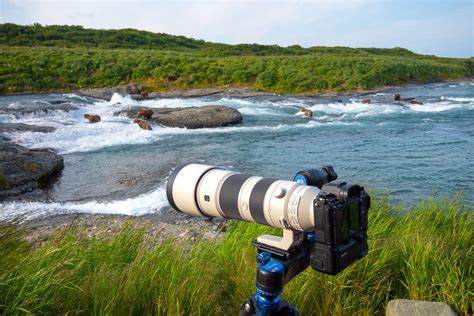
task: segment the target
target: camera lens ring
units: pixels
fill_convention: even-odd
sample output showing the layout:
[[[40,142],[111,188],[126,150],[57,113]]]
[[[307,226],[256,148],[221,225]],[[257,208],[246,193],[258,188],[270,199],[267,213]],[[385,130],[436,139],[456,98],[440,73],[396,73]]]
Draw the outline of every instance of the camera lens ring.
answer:
[[[167,181],[166,192],[167,198],[171,206],[175,209],[183,213],[177,206],[174,200],[172,191],[175,180],[177,176],[183,168],[189,165],[190,165],[190,163],[186,163],[178,166],[173,170],[169,176]]]

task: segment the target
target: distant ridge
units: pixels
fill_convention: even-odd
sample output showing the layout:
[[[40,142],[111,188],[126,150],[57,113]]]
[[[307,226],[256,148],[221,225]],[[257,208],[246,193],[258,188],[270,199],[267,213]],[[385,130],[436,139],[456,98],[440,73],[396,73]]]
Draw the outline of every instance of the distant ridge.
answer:
[[[286,94],[310,94],[328,92],[366,91],[377,87],[448,80],[463,80],[474,77],[474,58],[446,58],[416,54],[404,48],[383,49],[379,48],[319,47],[304,48],[298,45],[283,47],[275,45],[243,44],[234,45],[214,43],[178,36],[130,29],[114,30],[103,30],[87,29],[80,26],[42,26],[38,24],[24,26],[9,23],[0,25],[0,93],[75,91],[82,88],[113,87],[130,83],[138,83],[146,92],[212,88],[227,89],[231,87]]]
[[[19,25],[11,23],[0,24],[0,44],[8,46],[36,46],[80,48],[93,48],[114,49],[118,48],[131,49],[146,49],[187,50],[200,50],[219,55],[303,55],[315,53],[350,55],[380,55],[411,56],[418,55],[406,49],[397,47],[388,49],[378,48],[320,47],[303,48],[298,45],[283,47],[276,45],[244,44],[238,44],[234,45],[208,42],[182,36],[171,35],[163,33],[156,33],[127,28],[128,29],[90,29],[79,26],[56,25],[44,26],[39,24],[29,25]]]

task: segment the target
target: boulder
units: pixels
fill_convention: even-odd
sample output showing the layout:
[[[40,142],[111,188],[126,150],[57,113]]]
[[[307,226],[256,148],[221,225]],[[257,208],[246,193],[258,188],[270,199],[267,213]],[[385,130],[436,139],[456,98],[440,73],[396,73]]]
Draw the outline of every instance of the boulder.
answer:
[[[0,133],[11,132],[32,132],[47,133],[52,132],[56,129],[54,127],[30,125],[21,123],[0,123]]]
[[[64,164],[62,157],[47,149],[41,149],[33,150],[14,144],[5,141],[4,139],[0,138],[0,201],[7,197],[24,193],[43,188],[52,181],[59,172],[63,168]]]
[[[454,311],[448,304],[441,302],[434,302],[422,301],[403,299],[397,299],[389,302],[387,306],[385,316],[423,316],[427,315],[450,316],[455,316],[457,315]]]
[[[67,112],[78,109],[78,106],[67,102],[63,102],[59,103],[52,100],[53,103],[46,101],[34,101],[32,102],[26,102],[13,104],[7,107],[0,108],[0,114],[12,115],[17,118],[27,115],[35,113],[49,113],[53,111],[62,111]]]
[[[154,113],[150,120],[164,126],[171,127],[178,127],[192,129],[203,128],[220,127],[242,122],[242,114],[237,110],[229,107],[214,105],[208,105],[210,106],[178,108],[157,108],[153,109]],[[116,115],[126,114],[129,118],[136,118],[138,112],[147,109],[143,108],[137,107],[127,111],[117,112]]]
[[[409,101],[410,104],[419,105],[423,105],[423,102],[413,99],[414,100]]]

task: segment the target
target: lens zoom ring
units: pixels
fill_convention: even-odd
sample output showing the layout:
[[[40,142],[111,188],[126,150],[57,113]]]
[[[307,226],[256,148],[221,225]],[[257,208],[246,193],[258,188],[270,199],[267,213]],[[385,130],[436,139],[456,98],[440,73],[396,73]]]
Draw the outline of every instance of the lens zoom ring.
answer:
[[[270,225],[265,218],[264,211],[264,206],[265,196],[269,187],[278,179],[264,178],[259,181],[255,186],[252,191],[250,195],[249,203],[249,207],[251,215],[255,222],[265,225]]]
[[[238,199],[240,191],[243,185],[247,179],[251,177],[251,175],[241,174],[233,174],[226,179],[222,185],[220,190],[219,197],[219,205],[221,210],[227,219],[232,219],[243,220],[240,214],[239,210]]]

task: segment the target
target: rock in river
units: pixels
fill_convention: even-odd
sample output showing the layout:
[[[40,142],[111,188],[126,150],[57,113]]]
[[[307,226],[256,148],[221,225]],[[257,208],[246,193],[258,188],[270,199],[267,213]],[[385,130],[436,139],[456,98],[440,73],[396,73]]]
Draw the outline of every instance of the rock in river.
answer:
[[[74,104],[68,102],[52,101],[51,102],[45,101],[34,101],[32,102],[16,103],[9,106],[5,108],[0,108],[0,114],[11,115],[17,118],[22,117],[26,115],[44,113],[50,113],[54,111],[62,111],[67,112],[77,110],[78,106]]]
[[[56,129],[54,127],[30,125],[21,123],[0,123],[0,133],[11,132],[32,132],[47,133],[52,132]]]
[[[242,122],[242,115],[238,110],[228,107],[216,105],[208,105],[210,106],[175,108],[157,108],[151,109],[155,112],[149,121],[154,122],[169,127],[176,127],[192,129],[203,128],[220,127]],[[125,112],[120,112],[116,114],[126,113],[127,116],[131,118],[135,118],[138,111],[142,111],[146,108],[137,107]]]
[[[45,187],[63,167],[63,158],[47,149],[42,149],[32,150],[6,141],[0,137],[0,202],[7,197],[28,192]]]

